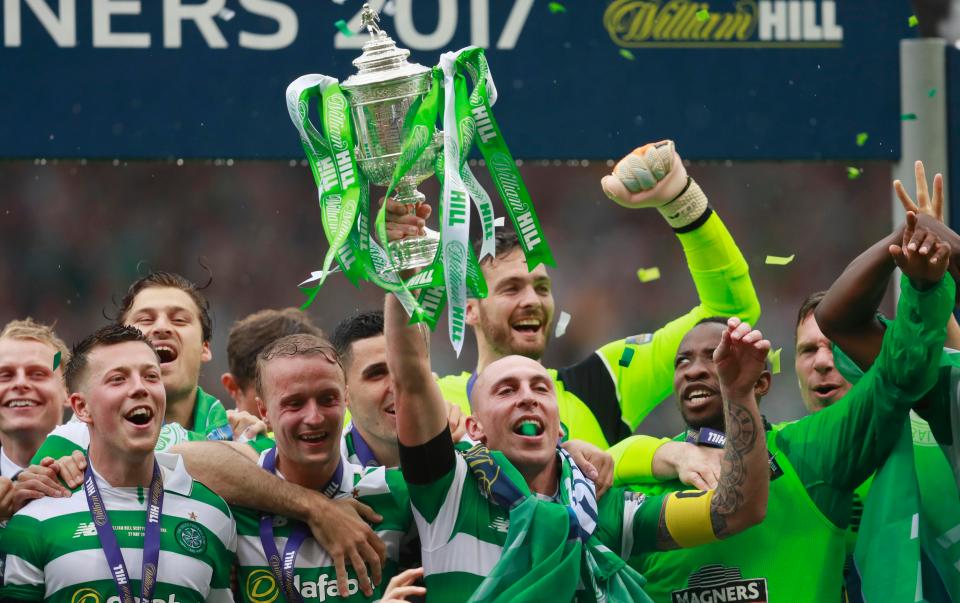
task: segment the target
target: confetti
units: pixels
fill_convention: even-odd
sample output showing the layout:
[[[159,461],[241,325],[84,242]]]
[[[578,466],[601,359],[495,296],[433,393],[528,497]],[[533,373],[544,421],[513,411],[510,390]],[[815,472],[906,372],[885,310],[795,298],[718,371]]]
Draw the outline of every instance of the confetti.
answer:
[[[335,4],[342,5],[344,4],[346,0],[332,0]]]
[[[236,15],[235,11],[227,8],[221,8],[217,14],[217,16],[225,21],[229,21],[233,19]]]
[[[334,23],[335,27],[345,36],[350,37],[354,35],[354,32],[351,31],[347,25],[346,21],[341,19]]]
[[[322,278],[323,274],[322,270],[311,271],[311,276],[299,284],[298,283],[298,287],[303,287],[308,284],[314,282],[318,281]],[[335,266],[330,269],[329,273],[332,274],[340,270],[340,266]]]
[[[856,145],[859,147],[863,147],[869,138],[868,132],[861,132],[856,135]]]
[[[631,61],[635,60],[635,58],[633,54],[630,50],[626,49],[621,49],[619,52],[620,56],[621,56],[626,59]]]
[[[650,282],[659,279],[661,275],[658,267],[653,267],[648,269],[646,268],[642,268],[638,269],[637,274],[638,277],[641,282],[644,283]]]
[[[555,337],[557,338],[562,337],[565,333],[569,324],[571,317],[567,312],[561,311],[559,316],[557,322],[555,329]]]
[[[781,371],[781,356],[782,348],[778,348],[775,350],[771,350],[768,354],[768,360],[771,366],[771,371],[773,375],[779,374]]]
[[[909,28],[910,27],[916,27],[918,24],[918,19],[915,15],[911,15],[908,19]]]
[[[500,228],[504,227],[505,223],[505,218],[501,216],[502,217],[495,218],[494,222],[494,226]]]
[[[781,256],[767,255],[765,262],[768,265],[784,266],[789,264],[795,259],[795,254],[788,256]]]
[[[625,347],[620,358],[618,362],[619,366],[626,368],[630,366],[635,353],[634,349],[631,347]]]
[[[917,115],[914,113],[909,113],[905,114],[901,114],[901,121],[913,121],[917,120]]]
[[[61,352],[57,351],[54,356],[53,361],[53,369],[55,372],[60,365],[61,363]]]
[[[862,171],[858,168],[854,167],[847,167],[847,173],[848,179],[853,180],[858,179],[862,175]]]
[[[567,11],[565,6],[559,2],[550,2],[548,6],[549,10],[552,14],[566,13]]]
[[[928,97],[932,98],[936,95],[937,91],[937,89],[935,88],[933,88],[928,91]]]
[[[696,17],[699,21],[703,22],[707,21],[710,17],[710,12],[706,9],[702,9],[696,13]]]

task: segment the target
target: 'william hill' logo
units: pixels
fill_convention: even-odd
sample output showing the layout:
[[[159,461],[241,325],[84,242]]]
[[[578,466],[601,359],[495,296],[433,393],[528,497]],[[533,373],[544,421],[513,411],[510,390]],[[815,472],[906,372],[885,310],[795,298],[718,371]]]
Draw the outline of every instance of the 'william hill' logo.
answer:
[[[726,2],[727,10],[710,3],[687,0],[614,0],[604,12],[604,25],[614,43],[625,48],[654,47],[793,47],[838,48],[842,46],[843,28],[837,25],[836,0],[736,0],[732,3]]]

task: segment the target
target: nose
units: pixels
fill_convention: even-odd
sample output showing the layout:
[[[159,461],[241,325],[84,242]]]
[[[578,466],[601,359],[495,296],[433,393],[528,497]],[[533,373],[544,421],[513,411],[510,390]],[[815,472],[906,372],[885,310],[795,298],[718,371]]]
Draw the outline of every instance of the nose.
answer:
[[[132,390],[128,396],[132,399],[140,399],[148,397],[149,395],[146,385],[142,378],[139,374],[133,374],[130,381]]]
[[[322,410],[321,405],[312,401],[306,405],[303,421],[306,424],[312,426],[321,426],[325,421],[326,417]]]
[[[693,381],[703,380],[711,376],[707,361],[701,357],[697,357],[692,359],[679,369],[684,380]]]
[[[521,292],[520,307],[532,307],[541,305],[540,298],[532,285],[526,285]]]
[[[814,369],[822,373],[828,372],[834,368],[834,360],[832,351],[829,346],[819,346],[814,359]]]
[[[15,391],[20,392],[26,391],[30,389],[30,385],[29,381],[26,376],[26,371],[22,369],[17,370],[11,386]]]
[[[167,336],[172,334],[173,328],[167,317],[161,313],[156,317],[146,334],[149,336],[154,335]]]

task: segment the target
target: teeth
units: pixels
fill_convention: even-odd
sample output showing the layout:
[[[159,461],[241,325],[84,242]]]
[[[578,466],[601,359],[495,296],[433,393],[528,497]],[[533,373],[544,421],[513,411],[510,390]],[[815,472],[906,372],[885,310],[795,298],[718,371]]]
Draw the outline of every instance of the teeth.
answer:
[[[6,405],[11,408],[15,408],[32,407],[37,406],[36,402],[28,400],[13,400]]]
[[[146,408],[141,407],[135,409],[129,413],[128,413],[127,417],[130,418],[141,417],[145,417],[149,418],[152,417],[152,412]]]
[[[527,319],[529,320],[524,320],[514,323],[514,327],[523,327],[528,326],[535,327],[539,328],[541,321],[536,319]]]
[[[708,397],[712,395],[712,392],[706,391],[708,390],[699,389],[695,390],[688,394],[688,399],[698,399]]]
[[[300,436],[300,439],[307,441],[318,441],[326,437],[327,435],[326,431],[318,434],[305,434]]]

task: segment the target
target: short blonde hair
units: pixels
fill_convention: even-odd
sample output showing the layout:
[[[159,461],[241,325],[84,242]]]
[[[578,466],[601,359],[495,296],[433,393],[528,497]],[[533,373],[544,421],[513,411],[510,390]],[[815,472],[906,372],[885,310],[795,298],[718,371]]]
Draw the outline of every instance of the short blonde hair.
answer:
[[[38,322],[28,316],[27,318],[8,322],[0,332],[0,339],[31,340],[46,344],[52,347],[61,354],[60,367],[65,366],[70,358],[70,352],[66,344],[55,332],[52,327]]]

